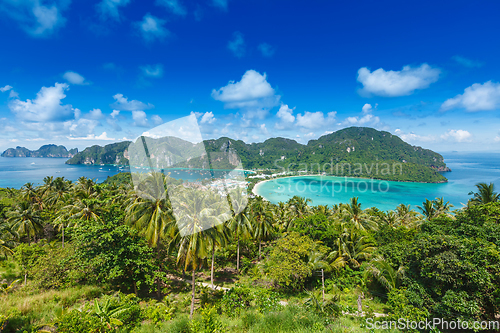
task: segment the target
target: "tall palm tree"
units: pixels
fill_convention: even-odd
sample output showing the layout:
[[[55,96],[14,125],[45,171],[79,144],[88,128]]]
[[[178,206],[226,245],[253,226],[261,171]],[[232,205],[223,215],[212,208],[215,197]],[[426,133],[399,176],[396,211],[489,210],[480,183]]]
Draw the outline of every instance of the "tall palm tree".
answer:
[[[483,182],[474,185],[478,188],[478,192],[472,192],[468,194],[473,194],[473,198],[469,200],[474,204],[483,204],[500,201],[500,194],[494,191],[494,183],[487,184]]]
[[[176,194],[172,199],[172,205],[177,222],[178,228],[178,233],[175,238],[178,239],[179,246],[177,262],[184,261],[184,267],[185,271],[190,265],[192,269],[192,294],[190,314],[191,319],[194,312],[195,290],[195,273],[201,259],[207,258],[210,246],[214,251],[215,228],[221,228],[223,222],[230,218],[230,211],[226,200],[221,200],[221,197],[211,191],[185,188],[186,189],[179,189]]]
[[[237,240],[237,271],[239,274],[240,260],[240,240],[249,238],[253,234],[253,229],[250,220],[250,212],[247,203],[248,203],[247,198],[238,192],[234,195],[227,197],[230,198],[230,204],[232,212],[232,218],[228,222],[228,228]]]
[[[58,177],[51,184],[46,186],[47,190],[43,193],[46,201],[50,206],[54,206],[68,198],[71,190],[70,182],[63,179],[63,177]]]
[[[337,269],[348,265],[353,268],[358,268],[361,266],[361,262],[370,259],[375,249],[375,245],[364,232],[357,229],[351,226],[351,228],[345,230],[337,240],[333,251],[329,254],[328,258],[332,263],[332,267]]]
[[[35,207],[40,210],[43,210],[44,206],[44,203],[42,198],[39,192],[39,189],[34,186],[34,184],[29,182],[24,185],[21,189],[21,195],[22,199],[23,199]]]
[[[14,248],[16,244],[15,240],[18,236],[12,229],[7,220],[0,219],[0,255],[5,257],[8,255],[12,255],[13,253],[12,249]]]
[[[262,197],[258,196],[254,201],[251,206],[251,214],[253,223],[254,237],[259,243],[259,251],[258,260],[261,261],[261,246],[263,240],[267,240],[269,236],[273,233],[273,211],[269,207],[266,201],[264,201]]]
[[[125,211],[125,222],[137,230],[143,235],[151,246],[156,249],[157,260],[160,262],[160,253],[161,241],[175,226],[175,220],[172,214],[172,209],[169,199],[165,179],[161,173],[151,173],[144,175],[138,175],[135,184],[134,189],[129,192],[129,203]],[[156,277],[157,287],[157,297],[161,298],[160,279]]]
[[[416,207],[420,210],[427,220],[428,220],[436,216],[436,212],[435,207],[433,201],[426,199],[425,200],[422,206],[418,206]]]
[[[38,212],[39,211],[34,210],[32,204],[26,201],[22,201],[17,204],[15,208],[6,214],[12,230],[20,236],[27,236],[30,244],[34,236],[43,229],[42,220]]]
[[[312,200],[308,198],[307,199],[302,197],[297,196],[293,196],[287,203],[289,206],[291,210],[297,218],[301,218],[305,215],[310,212],[311,208],[308,204],[312,202]]]
[[[450,215],[450,211],[452,207],[455,207],[453,205],[448,202],[450,201],[445,202],[443,197],[439,198],[437,198],[433,200],[433,204],[435,212],[436,212],[435,215],[438,216],[442,214],[449,215]]]

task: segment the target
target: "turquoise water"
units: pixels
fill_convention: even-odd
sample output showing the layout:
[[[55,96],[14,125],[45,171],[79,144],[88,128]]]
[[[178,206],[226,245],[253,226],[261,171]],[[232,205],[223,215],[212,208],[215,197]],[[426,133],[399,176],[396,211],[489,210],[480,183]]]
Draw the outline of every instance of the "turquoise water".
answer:
[[[102,182],[108,177],[116,174],[120,172],[129,172],[129,167],[122,167],[110,165],[69,165],[65,164],[67,158],[12,158],[0,157],[0,188],[12,187],[13,188],[20,188],[25,184],[29,182],[39,185],[43,182],[43,178],[47,176],[62,177],[70,180],[75,181],[82,176],[93,179],[97,182]],[[183,179],[189,181],[193,181],[201,179],[209,178],[210,174],[205,170],[194,170],[185,171],[181,169],[170,169],[170,176],[177,179]],[[215,177],[219,177],[227,172],[222,170],[220,171],[215,171]],[[147,169],[137,169],[133,168],[134,172],[147,172]]]
[[[391,210],[401,203],[410,204],[414,209],[416,205],[421,205],[426,198],[431,199],[438,197],[443,197],[457,208],[462,207],[471,196],[467,194],[476,189],[474,185],[479,182],[495,182],[500,190],[500,153],[442,153],[446,163],[453,171],[442,174],[450,181],[440,184],[432,184],[382,181],[366,179],[322,176],[302,176],[276,179],[260,184],[256,189],[256,193],[274,203],[285,202],[296,195],[311,199],[313,205],[329,205],[348,202],[350,198],[356,196],[364,208],[371,207],[376,207],[382,210]]]

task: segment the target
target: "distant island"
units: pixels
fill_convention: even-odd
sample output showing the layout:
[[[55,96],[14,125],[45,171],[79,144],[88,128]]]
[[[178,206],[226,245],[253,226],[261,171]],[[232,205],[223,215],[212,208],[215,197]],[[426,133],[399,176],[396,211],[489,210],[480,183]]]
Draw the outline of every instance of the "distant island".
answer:
[[[194,145],[178,138],[168,137],[156,139],[148,138],[148,150],[150,161],[136,161],[134,166],[141,167],[151,166],[161,168],[166,164],[170,167],[197,167],[208,168],[208,157],[218,155],[217,160],[225,160],[227,165],[218,165],[218,169],[235,167],[238,156],[244,169],[261,170],[274,170],[278,172],[287,171],[342,176],[362,177],[386,180],[437,183],[448,182],[440,172],[451,171],[446,165],[442,156],[432,150],[410,145],[397,136],[387,132],[365,127],[350,127],[323,136],[304,145],[294,140],[283,138],[270,138],[264,142],[248,144],[242,141],[224,137],[217,139],[205,140],[201,143]],[[129,146],[131,142],[118,142],[101,147],[97,145],[87,148],[66,161],[67,164],[83,164],[94,165],[106,164],[129,165]],[[198,150],[203,143],[207,155],[196,158],[190,158],[192,152]],[[184,161],[179,164],[174,161]]]
[[[1,157],[25,157],[48,158],[70,158],[74,156],[78,153],[78,149],[76,148],[68,150],[62,145],[49,144],[41,146],[38,150],[30,150],[24,147],[17,146],[16,148],[10,148],[6,150],[2,153]]]

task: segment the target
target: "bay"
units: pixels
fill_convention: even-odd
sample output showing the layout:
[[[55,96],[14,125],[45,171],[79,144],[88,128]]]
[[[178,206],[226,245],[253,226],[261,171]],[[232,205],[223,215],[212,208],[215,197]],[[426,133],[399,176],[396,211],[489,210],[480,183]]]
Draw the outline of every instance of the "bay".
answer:
[[[261,183],[253,191],[273,203],[285,202],[296,195],[312,199],[312,205],[330,205],[349,202],[351,197],[358,197],[363,208],[376,207],[383,211],[391,210],[401,203],[409,205],[414,209],[426,199],[431,199],[443,197],[457,208],[461,208],[471,196],[467,193],[476,190],[475,184],[479,182],[492,182],[500,186],[500,153],[474,153],[448,152],[442,154],[447,165],[453,170],[442,174],[448,178],[448,183],[435,184],[383,181],[367,179],[320,176],[303,176],[280,178]]]

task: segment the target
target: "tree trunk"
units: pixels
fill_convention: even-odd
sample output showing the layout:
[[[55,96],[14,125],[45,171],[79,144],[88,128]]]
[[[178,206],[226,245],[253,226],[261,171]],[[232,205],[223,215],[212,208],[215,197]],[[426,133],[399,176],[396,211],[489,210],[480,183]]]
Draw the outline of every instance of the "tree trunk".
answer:
[[[261,242],[259,239],[259,252],[258,259],[260,262],[261,258]]]
[[[324,269],[321,269],[322,277],[322,295],[323,305],[325,301],[325,291],[324,276]]]
[[[195,293],[195,266],[193,261],[192,278],[192,295],[191,304],[190,315],[190,319],[192,319],[194,311]]]
[[[161,290],[160,279],[157,275],[156,279],[157,289],[157,297],[160,302],[161,299]],[[160,251],[159,247],[160,245],[158,241],[157,243],[156,250],[158,265],[160,268],[161,270],[160,259]]]
[[[62,224],[62,248],[64,248],[64,224]]]
[[[237,272],[239,275],[240,259],[240,243],[239,236],[238,234],[237,249]]]
[[[214,263],[215,247],[215,243],[213,243],[212,248],[212,255],[211,272],[211,281],[212,289],[214,286]]]
[[[27,280],[27,274],[25,271],[24,278],[24,285],[26,288]]]
[[[135,280],[133,280],[133,285],[134,293],[137,297],[138,296],[138,292],[137,287]]]

